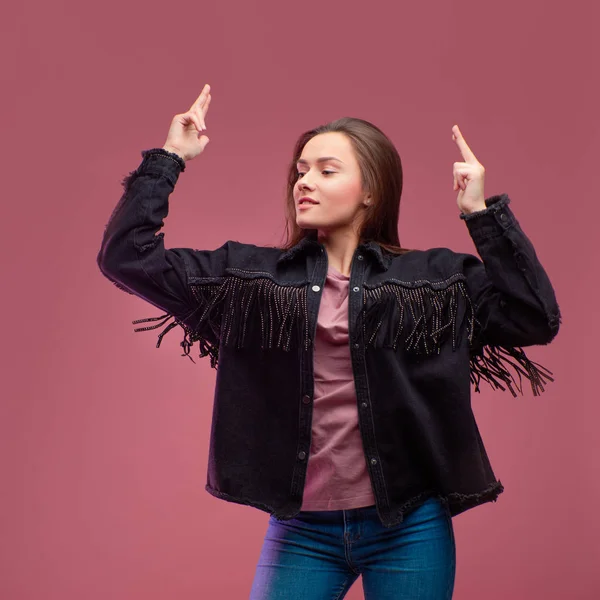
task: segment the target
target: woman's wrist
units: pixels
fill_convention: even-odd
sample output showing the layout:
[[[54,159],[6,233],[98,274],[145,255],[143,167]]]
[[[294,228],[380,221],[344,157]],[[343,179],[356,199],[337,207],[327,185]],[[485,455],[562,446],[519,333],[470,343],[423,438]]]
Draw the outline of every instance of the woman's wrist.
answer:
[[[184,156],[176,149],[168,145],[163,145],[162,149],[173,154],[175,154],[183,160],[185,161],[186,160]]]

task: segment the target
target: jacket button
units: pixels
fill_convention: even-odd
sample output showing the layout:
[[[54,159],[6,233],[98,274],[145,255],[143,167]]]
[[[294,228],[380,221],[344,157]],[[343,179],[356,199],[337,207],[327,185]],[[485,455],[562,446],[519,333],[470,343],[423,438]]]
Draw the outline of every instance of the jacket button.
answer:
[[[302,402],[305,404],[309,404],[311,400],[311,397],[308,395],[304,395],[302,399]]]
[[[359,291],[360,288],[358,286],[354,286],[356,287],[353,287],[353,291],[355,292]]]
[[[367,408],[367,404],[366,402],[362,402],[361,405],[362,408]]]
[[[371,462],[372,466],[373,465],[377,464],[377,460],[378,459],[372,458],[370,462]]]
[[[312,290],[316,292],[320,291],[320,286],[316,285],[314,285],[313,287],[312,285]]]
[[[361,347],[360,346],[360,344],[358,343],[354,343],[354,347],[357,348]]]
[[[302,460],[306,457],[306,453],[304,451],[300,451],[298,455],[298,458]]]
[[[357,256],[358,260],[363,260],[363,256],[361,255],[359,255]]]
[[[505,213],[501,213],[500,215],[500,219],[503,221],[507,220],[505,219],[507,218]]]

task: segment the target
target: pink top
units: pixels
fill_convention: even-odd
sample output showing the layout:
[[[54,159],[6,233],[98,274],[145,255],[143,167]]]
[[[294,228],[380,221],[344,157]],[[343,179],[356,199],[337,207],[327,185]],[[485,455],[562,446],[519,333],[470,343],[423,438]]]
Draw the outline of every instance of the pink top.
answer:
[[[358,412],[348,337],[348,296],[349,278],[329,265],[318,314],[314,358],[314,398],[311,445],[301,511],[308,511],[348,509],[374,505],[375,501],[365,459],[358,421]]]

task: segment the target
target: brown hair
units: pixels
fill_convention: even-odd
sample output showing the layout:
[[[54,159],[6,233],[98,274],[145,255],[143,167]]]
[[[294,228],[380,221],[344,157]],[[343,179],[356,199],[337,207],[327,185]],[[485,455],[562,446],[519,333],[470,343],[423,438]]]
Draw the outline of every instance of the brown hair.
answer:
[[[297,179],[297,162],[306,143],[316,135],[331,132],[340,132],[346,135],[352,144],[359,165],[363,190],[371,193],[374,202],[368,208],[359,233],[361,243],[375,241],[384,249],[394,254],[403,254],[412,250],[400,246],[398,231],[399,208],[403,182],[403,174],[400,156],[391,140],[377,127],[371,123],[362,119],[350,117],[343,117],[301,134],[296,143],[288,171],[288,179],[286,187],[285,211],[287,240],[281,249],[287,250],[315,231],[298,226],[295,218],[296,212],[293,192]]]

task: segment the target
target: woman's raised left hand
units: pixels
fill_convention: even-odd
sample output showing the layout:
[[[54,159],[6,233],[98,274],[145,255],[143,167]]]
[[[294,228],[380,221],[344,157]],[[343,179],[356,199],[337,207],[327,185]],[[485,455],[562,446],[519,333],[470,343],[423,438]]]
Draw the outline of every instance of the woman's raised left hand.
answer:
[[[459,190],[457,201],[459,209],[464,213],[469,213],[485,209],[484,182],[485,170],[483,166],[477,159],[465,140],[458,126],[459,125],[452,126],[452,138],[456,143],[462,155],[464,162],[455,162],[453,166],[454,190]]]

